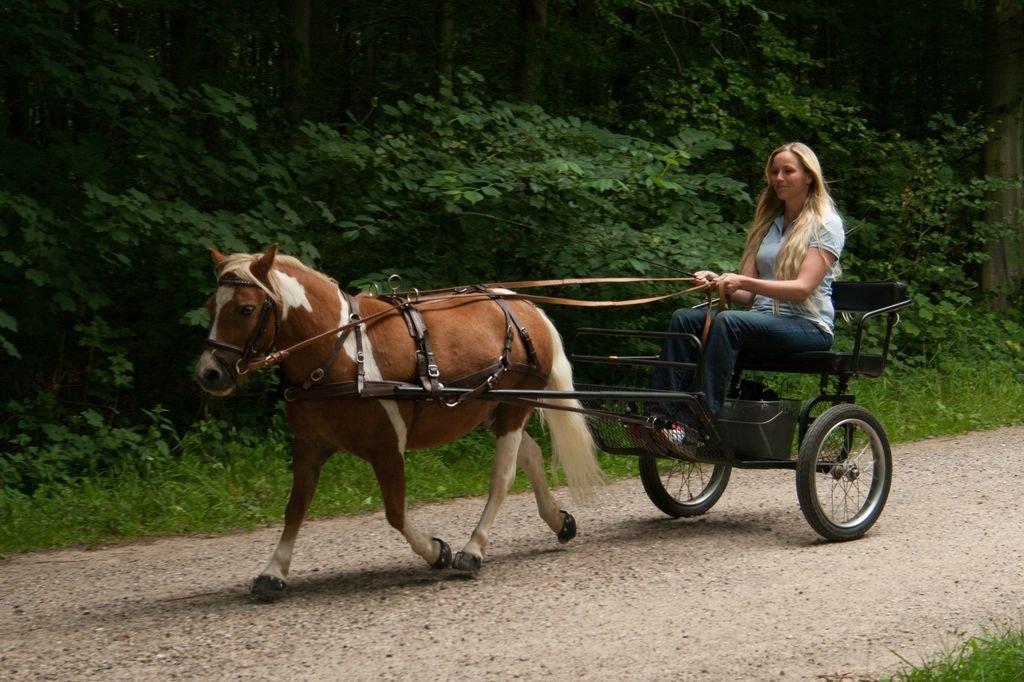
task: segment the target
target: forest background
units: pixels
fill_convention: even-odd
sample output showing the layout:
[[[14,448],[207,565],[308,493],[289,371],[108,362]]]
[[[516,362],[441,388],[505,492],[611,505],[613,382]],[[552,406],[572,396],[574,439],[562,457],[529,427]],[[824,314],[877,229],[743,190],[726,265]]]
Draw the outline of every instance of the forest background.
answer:
[[[895,384],[932,380],[954,394],[981,394],[1019,418],[1023,331],[1021,286],[1024,33],[1020,0],[823,1],[763,0],[432,0],[203,0],[9,0],[0,7],[0,501],[5,547],[26,547],[155,530],[195,530],[206,507],[235,524],[278,518],[285,493],[245,487],[288,460],[280,396],[273,374],[259,375],[231,401],[207,401],[191,377],[208,321],[202,306],[215,284],[207,248],[256,252],[273,242],[356,291],[395,273],[417,288],[509,279],[597,275],[671,275],[651,262],[685,270],[735,268],[770,150],[792,139],[809,143],[819,155],[849,232],[843,265],[848,280],[900,279],[908,283],[916,305],[902,317],[893,363]],[[613,312],[550,310],[563,333],[583,324],[662,329],[673,304]],[[211,482],[213,471],[227,472],[202,502],[160,496],[184,476]],[[34,508],[61,518],[81,514],[75,529],[40,537],[25,515]],[[153,527],[124,520],[128,480]],[[618,289],[565,292],[599,298],[642,295]],[[452,494],[458,487],[439,483],[420,496]],[[93,500],[76,513],[67,499],[81,494]],[[958,428],[992,425],[967,413]],[[357,503],[372,506],[376,498],[355,486]],[[952,411],[925,386],[924,399]],[[466,449],[438,454],[439,461],[466,455]],[[352,487],[353,471],[346,469],[338,484]]]

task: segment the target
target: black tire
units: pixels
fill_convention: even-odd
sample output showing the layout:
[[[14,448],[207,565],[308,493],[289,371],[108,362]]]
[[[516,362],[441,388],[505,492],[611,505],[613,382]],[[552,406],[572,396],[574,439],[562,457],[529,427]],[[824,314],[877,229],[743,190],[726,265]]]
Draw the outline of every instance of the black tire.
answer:
[[[797,494],[802,511],[811,527],[829,541],[843,541],[859,538],[876,522],[885,505],[891,485],[891,451],[884,429],[872,413],[862,406],[851,404],[839,404],[830,408],[816,418],[807,433],[799,451],[796,475]]]
[[[731,474],[731,466],[720,464],[696,463],[651,456],[640,456],[639,461],[640,477],[646,494],[658,509],[672,517],[691,517],[706,513],[719,499],[724,492]]]

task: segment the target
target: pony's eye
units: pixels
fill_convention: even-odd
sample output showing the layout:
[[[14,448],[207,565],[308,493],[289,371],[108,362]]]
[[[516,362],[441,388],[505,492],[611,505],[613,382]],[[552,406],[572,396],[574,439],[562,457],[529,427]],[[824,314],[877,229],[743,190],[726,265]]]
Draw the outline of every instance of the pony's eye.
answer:
[[[250,304],[242,306],[240,313],[244,316],[251,316],[255,310],[255,306]]]

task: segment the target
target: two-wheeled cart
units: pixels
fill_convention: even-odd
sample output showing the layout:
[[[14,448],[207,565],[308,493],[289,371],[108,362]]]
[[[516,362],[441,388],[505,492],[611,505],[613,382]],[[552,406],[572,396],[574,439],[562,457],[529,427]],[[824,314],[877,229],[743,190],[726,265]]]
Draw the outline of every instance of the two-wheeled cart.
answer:
[[[899,318],[898,312],[911,304],[904,284],[896,282],[842,282],[833,285],[833,302],[836,313],[853,324],[853,346],[849,352],[820,351],[799,353],[771,362],[749,362],[740,357],[727,399],[717,419],[710,418],[701,393],[674,393],[645,390],[629,392],[617,387],[577,384],[583,405],[608,416],[589,420],[600,448],[609,453],[638,456],[640,476],[647,495],[661,511],[676,518],[704,514],[719,500],[728,483],[732,468],[761,469],[795,469],[798,500],[808,523],[828,541],[860,538],[877,520],[887,500],[892,474],[890,446],[883,426],[867,408],[857,404],[848,386],[854,377],[880,377],[884,371],[891,337]],[[573,362],[579,374],[586,365],[608,368],[666,368],[672,371],[696,371],[695,365],[659,360],[657,355],[584,354],[580,350],[588,341],[640,339],[658,343],[673,333],[584,328],[575,333]],[[746,372],[796,373],[820,376],[819,391],[804,401],[788,400],[762,390],[762,384],[742,380]],[[878,317],[886,320],[878,354],[864,353],[866,323]],[[696,428],[697,438],[678,439],[671,422],[677,418]],[[678,335],[699,346],[700,340],[688,335]]]

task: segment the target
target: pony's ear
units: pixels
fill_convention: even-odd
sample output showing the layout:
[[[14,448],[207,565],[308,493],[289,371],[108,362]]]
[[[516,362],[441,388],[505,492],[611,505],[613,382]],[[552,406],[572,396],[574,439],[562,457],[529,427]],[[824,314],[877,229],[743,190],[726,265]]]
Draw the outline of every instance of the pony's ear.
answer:
[[[265,284],[269,284],[269,273],[272,268],[279,246],[275,243],[268,247],[262,255],[251,267],[251,271],[256,278]]]
[[[215,248],[209,248],[209,252],[214,263],[215,267],[219,267],[223,261],[228,257]]]

